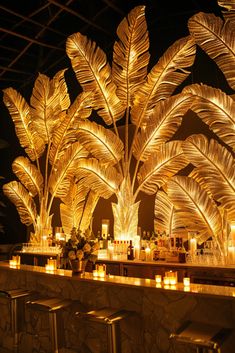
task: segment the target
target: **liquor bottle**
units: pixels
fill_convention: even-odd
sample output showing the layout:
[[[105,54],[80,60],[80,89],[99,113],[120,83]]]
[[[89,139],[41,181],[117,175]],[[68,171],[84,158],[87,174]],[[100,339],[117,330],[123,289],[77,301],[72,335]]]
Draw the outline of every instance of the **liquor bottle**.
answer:
[[[128,247],[127,248],[127,259],[130,260],[134,260],[134,246],[132,244],[132,240],[130,240],[130,243]]]

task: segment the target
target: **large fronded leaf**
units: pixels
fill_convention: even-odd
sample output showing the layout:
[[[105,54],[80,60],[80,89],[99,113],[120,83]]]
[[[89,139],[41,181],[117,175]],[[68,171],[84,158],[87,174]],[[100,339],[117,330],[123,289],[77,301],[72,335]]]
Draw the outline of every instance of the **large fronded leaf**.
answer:
[[[185,70],[192,65],[194,61],[196,48],[195,47],[194,40],[189,36],[176,41],[172,46],[171,45],[157,63],[148,74],[146,83],[141,86],[135,94],[134,105],[131,111],[131,115],[132,123],[138,126],[147,121],[152,112],[153,107],[154,108],[158,101],[168,98],[175,90],[186,78],[190,72]]]
[[[76,142],[70,146],[66,151],[60,160],[58,160],[51,174],[48,182],[49,188],[52,194],[53,195],[60,198],[66,197],[69,190],[70,184],[74,177],[77,171],[77,167],[79,159],[88,157],[88,152],[84,148],[79,142]]]
[[[63,69],[56,73],[54,77],[51,82],[51,84],[53,91],[53,99],[55,107],[58,112],[62,111],[66,111],[69,108],[70,104],[70,99],[68,91],[66,82],[64,77],[65,69]]]
[[[34,118],[36,131],[43,137],[45,143],[49,143],[50,140],[55,127],[64,116],[65,115],[65,111],[68,107],[70,103],[69,97],[67,91],[67,87],[65,83],[63,75],[64,71],[58,73],[51,81],[46,75],[40,74],[35,82],[30,102],[32,107],[31,112]]]
[[[98,162],[98,160],[92,158],[90,159],[84,159],[79,161],[77,165],[77,172],[76,177],[83,180],[84,185],[93,190],[99,195],[104,198],[109,198],[112,194],[117,192],[117,189],[120,182],[120,176],[114,167],[105,166]]]
[[[77,135],[79,141],[94,157],[98,159],[103,163],[108,163],[111,165],[117,164],[121,158],[123,154],[123,143],[112,131],[105,128],[99,125],[94,122],[86,121],[80,121],[77,125],[78,128]]]
[[[41,192],[43,187],[43,177],[35,165],[31,163],[29,159],[21,156],[16,158],[13,163],[12,166],[13,171],[18,178],[30,193],[33,198],[36,195],[40,195]]]
[[[146,129],[138,133],[133,145],[133,154],[137,160],[146,161],[150,157],[152,153],[157,151],[159,145],[164,142],[170,139],[176,131],[180,125],[182,120],[183,116],[190,107],[191,100],[189,95],[185,94],[179,94],[163,101],[159,102],[153,110],[151,119],[149,118]]]
[[[158,189],[167,182],[170,177],[171,177],[188,164],[187,160],[184,156],[181,146],[181,141],[172,141],[165,144],[160,145],[157,155],[153,155],[144,163],[140,169],[138,176],[139,186],[137,192],[141,190],[142,191],[148,194],[152,194],[156,193]]]
[[[84,204],[83,211],[80,222],[79,227],[81,230],[85,232],[89,227],[91,225],[92,217],[94,211],[96,206],[99,199],[99,195],[95,192],[91,190],[89,190],[87,197]]]
[[[12,88],[8,88],[3,90],[4,94],[3,99],[5,104],[8,109],[14,123],[15,127],[16,134],[22,147],[26,150],[25,151],[31,160],[34,161],[38,159],[43,154],[45,147],[44,142],[40,135],[37,134],[32,121],[29,110],[30,110],[29,106],[23,97],[16,91]]]
[[[231,21],[227,21],[223,22],[222,18],[217,17],[213,14],[198,13],[190,18],[188,24],[190,32],[194,37],[196,42],[216,63],[223,73],[229,84],[231,88],[235,89],[235,81],[234,77],[235,67],[235,24]]]
[[[91,114],[93,105],[93,93],[88,91],[87,92],[83,92],[79,94],[71,105],[68,110],[68,115],[74,118],[75,119],[79,118],[80,119],[84,119],[88,118]]]
[[[221,216],[218,209],[216,204],[212,198],[208,194],[196,181],[191,178],[184,176],[173,176],[167,184],[167,193],[169,198],[174,205],[182,210],[181,216],[182,220],[188,222],[188,219],[193,219],[194,223],[197,224],[197,230],[199,230],[199,242],[205,241],[211,236],[218,237],[221,230],[222,223]]]
[[[218,0],[218,5],[223,8],[222,9],[223,18],[226,20],[235,21],[235,4],[234,0]]]
[[[36,210],[36,206],[32,198],[29,194],[27,190],[19,183],[15,181],[13,181],[3,185],[3,191],[4,193],[16,207],[20,217],[20,219],[22,223],[27,225],[28,226],[32,224],[35,226],[35,223],[37,215]]]
[[[52,138],[52,144],[49,153],[49,160],[52,166],[59,159],[61,158],[65,151],[67,147],[73,143],[77,140],[76,132],[77,126],[77,121],[80,118],[87,118],[91,114],[92,96],[92,92],[82,92],[75,100],[74,102],[68,110],[67,114],[58,127],[54,130]]]
[[[190,108],[191,109],[198,114],[198,115],[220,139],[230,146],[235,150],[235,118],[234,114],[235,108],[235,103],[233,99],[229,96],[224,93],[219,89],[213,88],[206,85],[200,85],[196,84],[187,87],[182,91],[186,93],[192,95],[192,104]]]
[[[94,94],[94,108],[98,110],[98,114],[102,117],[106,124],[109,125],[120,119],[123,114],[125,109],[116,94],[116,87],[111,78],[111,70],[106,58],[106,54],[93,42],[86,37],[79,33],[76,33],[68,37],[66,47],[67,54],[71,60],[72,66],[78,80],[84,91],[92,91]]]
[[[70,234],[73,227],[79,228],[79,225],[83,211],[84,205],[88,190],[84,186],[81,182],[79,183],[72,182],[69,189],[67,196],[63,199],[63,203],[60,204],[60,217],[61,215],[62,226],[66,234]]]
[[[117,32],[119,39],[114,45],[113,64],[113,78],[114,82],[117,86],[117,94],[118,96],[125,106],[131,106],[135,92],[143,83],[147,74],[147,67],[149,60],[149,41],[147,27],[145,17],[145,6],[137,6],[128,14],[127,18],[124,18],[118,27]]]
[[[226,148],[219,144],[216,140],[212,139],[209,142],[205,136],[201,135],[192,135],[183,143],[183,150],[189,161],[197,167],[195,177],[205,188],[209,190],[215,199],[219,202],[227,209],[234,210],[235,200],[235,162],[233,156]]]
[[[155,231],[164,232],[169,235],[174,234],[178,232],[181,232],[184,227],[184,223],[182,221],[180,213],[178,212],[177,211],[174,205],[170,200],[167,194],[163,191],[158,191],[155,198],[154,214],[155,216],[154,223],[154,227]]]
[[[140,201],[136,202],[133,193],[130,179],[130,175],[126,178],[123,178],[119,190],[116,195],[117,197],[117,203],[112,203],[112,208],[115,221],[114,224],[114,238],[120,236],[124,238],[128,237],[132,237],[136,235],[136,230],[138,226],[138,212]]]

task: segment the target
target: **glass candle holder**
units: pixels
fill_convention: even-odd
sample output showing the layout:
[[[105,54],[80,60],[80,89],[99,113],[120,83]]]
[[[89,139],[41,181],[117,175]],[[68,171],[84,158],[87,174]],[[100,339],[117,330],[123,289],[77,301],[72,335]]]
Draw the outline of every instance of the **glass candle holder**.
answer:
[[[170,283],[170,277],[166,276],[163,278],[163,281],[164,285],[169,285]]]
[[[155,279],[156,283],[161,283],[162,281],[162,276],[160,275],[155,275]]]
[[[183,281],[184,286],[190,286],[190,278],[189,277],[185,277],[184,276]]]

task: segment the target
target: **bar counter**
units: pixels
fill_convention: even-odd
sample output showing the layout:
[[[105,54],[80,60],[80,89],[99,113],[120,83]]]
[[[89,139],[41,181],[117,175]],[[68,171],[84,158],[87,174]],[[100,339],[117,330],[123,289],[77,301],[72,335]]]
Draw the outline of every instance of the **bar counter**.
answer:
[[[58,297],[74,300],[74,305],[64,313],[63,319],[66,324],[67,342],[67,348],[64,352],[72,353],[77,352],[86,353],[91,352],[104,353],[106,335],[98,325],[93,324],[92,328],[85,326],[75,318],[74,312],[80,307],[91,310],[107,306],[134,311],[135,315],[121,325],[122,353],[146,353],[185,352],[185,347],[178,346],[175,352],[169,339],[170,333],[175,331],[184,321],[189,320],[214,324],[235,329],[235,288],[230,287],[198,284],[192,284],[188,288],[179,283],[175,286],[158,285],[154,280],[110,275],[103,278],[94,278],[92,274],[87,272],[83,275],[73,275],[71,270],[57,270],[52,273],[47,273],[44,267],[22,265],[18,268],[11,268],[7,262],[0,262],[0,278],[1,288],[6,289],[21,288],[31,290],[42,296]],[[49,352],[45,332],[37,333],[37,339],[31,334],[35,328],[35,317],[33,318],[26,312],[27,332],[22,335],[22,345],[29,348],[23,352]],[[227,353],[233,352],[235,337],[233,334],[222,352]],[[6,325],[1,319],[0,333],[2,342]],[[186,352],[192,352],[188,348]]]

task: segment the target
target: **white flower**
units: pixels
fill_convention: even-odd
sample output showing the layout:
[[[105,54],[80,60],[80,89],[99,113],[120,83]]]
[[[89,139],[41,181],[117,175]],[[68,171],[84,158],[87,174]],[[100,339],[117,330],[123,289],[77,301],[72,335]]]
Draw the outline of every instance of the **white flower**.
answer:
[[[84,255],[84,252],[81,250],[77,250],[76,255],[79,260],[82,260]]]

